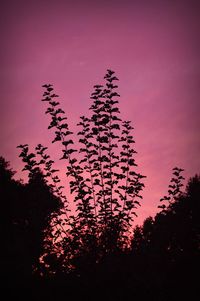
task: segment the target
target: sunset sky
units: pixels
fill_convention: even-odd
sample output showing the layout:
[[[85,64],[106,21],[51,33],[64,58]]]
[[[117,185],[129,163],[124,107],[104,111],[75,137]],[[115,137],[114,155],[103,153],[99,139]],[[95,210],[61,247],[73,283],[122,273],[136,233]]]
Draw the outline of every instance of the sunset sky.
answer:
[[[59,160],[60,155],[56,145],[51,145],[52,132],[47,130],[49,119],[44,113],[45,107],[41,101],[43,90],[41,86],[45,83],[52,83],[60,97],[60,101],[67,114],[71,129],[76,132],[79,116],[87,114],[91,103],[90,96],[94,84],[102,84],[107,68],[114,70],[119,79],[120,107],[121,115],[123,119],[132,121],[138,154],[136,158],[141,173],[147,176],[143,204],[138,211],[139,218],[134,222],[139,223],[146,217],[155,214],[159,200],[167,191],[172,168],[176,166],[186,169],[184,175],[187,179],[200,171],[200,120],[199,116],[200,110],[199,98],[200,92],[200,8],[199,1],[164,0],[160,1],[127,0],[87,1],[82,0],[16,1],[1,1],[0,17],[1,45],[0,59],[1,63],[0,78],[1,82],[0,139],[0,154],[10,161],[12,168],[20,171],[23,167],[16,148],[18,144],[28,143],[32,149],[38,142],[49,146],[49,151],[64,175],[64,168]],[[17,178],[23,177],[23,173],[17,172]]]

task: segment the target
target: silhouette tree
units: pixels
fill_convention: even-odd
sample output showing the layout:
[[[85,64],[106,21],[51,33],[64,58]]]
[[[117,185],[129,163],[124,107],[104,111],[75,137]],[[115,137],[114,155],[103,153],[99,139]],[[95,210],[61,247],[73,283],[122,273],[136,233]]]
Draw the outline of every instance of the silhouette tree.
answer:
[[[52,212],[58,211],[60,206],[60,200],[53,195],[50,188],[46,184],[41,173],[37,171],[33,175],[34,163],[31,170],[28,167],[28,163],[32,160],[30,155],[27,159],[26,169],[29,170],[29,181],[26,185],[19,181],[15,181],[13,178],[14,172],[9,167],[9,163],[5,161],[1,156],[0,161],[0,191],[2,198],[1,223],[1,237],[3,242],[1,259],[1,270],[3,274],[5,285],[11,286],[19,284],[24,286],[31,281],[34,270],[38,269],[40,257],[43,252],[45,231],[48,227],[50,222]]]
[[[82,128],[78,133],[80,146],[79,151],[79,155],[74,156],[77,151],[72,145],[74,144],[72,137],[73,133],[69,129],[64,110],[60,107],[60,103],[54,99],[58,97],[54,92],[54,87],[50,84],[44,85],[45,90],[42,101],[47,102],[49,105],[45,113],[50,115],[51,119],[48,129],[55,128],[55,137],[52,142],[53,143],[60,141],[63,147],[63,156],[60,158],[67,160],[67,175],[69,178],[70,190],[76,204],[77,210],[77,216],[73,216],[73,221],[69,230],[74,254],[73,262],[80,263],[81,253],[85,263],[88,253],[89,259],[93,258],[93,262],[97,262],[103,256],[124,248],[127,246],[129,239],[129,234],[133,220],[132,215],[136,215],[135,211],[136,207],[140,204],[138,199],[142,198],[140,193],[144,186],[141,180],[145,177],[135,171],[136,164],[134,157],[135,151],[132,146],[135,142],[131,133],[133,128],[128,120],[123,122],[118,116],[120,112],[117,106],[119,94],[116,90],[118,86],[114,82],[118,80],[113,71],[107,70],[105,77],[105,86],[99,85],[94,85],[94,91],[91,96],[93,102],[90,108],[92,115],[89,117],[81,116],[78,126]]]
[[[154,219],[150,218],[146,219],[141,227],[137,226],[134,230],[134,237],[132,243],[132,263],[136,268],[137,275],[145,282],[150,284],[150,290],[162,300],[167,300],[177,296],[181,296],[181,292],[188,296],[193,292],[197,291],[198,286],[197,279],[195,275],[200,266],[200,229],[199,216],[200,210],[199,206],[200,184],[200,177],[197,175],[189,180],[184,193],[180,190],[183,178],[180,174],[183,170],[174,167],[173,172],[173,177],[168,191],[169,195],[161,199],[161,202],[168,201],[168,205],[162,206],[160,212],[156,215]],[[135,261],[140,262],[137,266]]]

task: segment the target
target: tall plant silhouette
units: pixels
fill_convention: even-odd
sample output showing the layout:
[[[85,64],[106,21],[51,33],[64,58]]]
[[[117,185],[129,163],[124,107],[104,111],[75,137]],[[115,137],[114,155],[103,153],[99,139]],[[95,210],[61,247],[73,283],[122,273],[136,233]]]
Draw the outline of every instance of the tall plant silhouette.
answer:
[[[136,166],[134,155],[136,152],[132,146],[135,142],[131,133],[133,128],[130,124],[130,121],[122,121],[119,117],[118,98],[120,96],[117,91],[118,86],[114,83],[119,80],[115,75],[114,71],[108,70],[105,76],[105,85],[95,85],[93,94],[91,94],[92,104],[90,108],[91,113],[89,117],[81,116],[78,125],[81,128],[77,134],[80,138],[79,154],[77,154],[78,147],[74,148],[73,134],[70,130],[65,113],[57,99],[58,95],[54,93],[54,87],[50,84],[44,84],[45,90],[42,101],[48,103],[46,114],[50,115],[51,119],[48,129],[54,129],[55,135],[52,143],[59,142],[63,145],[61,160],[67,160],[67,176],[69,179],[70,190],[76,204],[77,215],[73,216],[72,233],[77,235],[77,240],[79,247],[81,246],[86,250],[92,246],[101,249],[103,253],[111,252],[126,245],[133,215],[136,215],[135,209],[140,203],[141,196],[140,193],[144,186],[142,182],[143,176],[136,171]]]
[[[65,113],[57,99],[58,95],[54,93],[54,87],[50,84],[43,85],[45,89],[42,101],[48,103],[46,114],[50,115],[50,123],[47,129],[54,129],[55,135],[51,143],[60,142],[62,146],[62,155],[60,159],[66,161],[67,174],[71,194],[76,206],[76,214],[69,214],[69,205],[58,175],[58,170],[53,167],[54,162],[46,152],[48,148],[39,143],[35,148],[35,152],[30,152],[27,144],[18,146],[21,150],[20,156],[25,165],[23,170],[28,170],[30,180],[39,175],[43,178],[44,182],[49,185],[52,192],[63,203],[59,211],[51,215],[51,231],[46,233],[46,249],[47,253],[55,255],[61,259],[63,266],[71,267],[79,262],[81,257],[94,263],[105,255],[128,247],[129,235],[133,219],[133,215],[137,216],[135,211],[142,197],[140,193],[144,186],[142,182],[143,176],[136,171],[134,141],[132,133],[133,128],[130,121],[122,121],[119,116],[118,100],[119,96],[116,83],[118,79],[113,71],[107,70],[104,85],[95,85],[91,97],[92,103],[89,109],[91,113],[87,117],[81,116],[78,124],[79,130],[77,134],[79,142],[74,148],[74,134],[70,130]],[[47,261],[53,257],[46,256]]]

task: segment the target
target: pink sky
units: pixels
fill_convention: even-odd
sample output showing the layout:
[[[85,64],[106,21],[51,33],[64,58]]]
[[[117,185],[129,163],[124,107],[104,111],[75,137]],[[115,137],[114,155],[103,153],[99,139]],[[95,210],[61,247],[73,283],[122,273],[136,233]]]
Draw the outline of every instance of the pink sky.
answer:
[[[94,84],[101,83],[107,68],[113,69],[119,78],[120,108],[123,119],[130,120],[135,128],[136,149],[138,153],[137,158],[141,172],[147,176],[143,205],[138,211],[139,216],[135,223],[139,223],[147,216],[155,214],[159,200],[166,192],[171,175],[171,170],[175,165],[184,168],[186,179],[200,171],[200,134],[199,102],[200,88],[200,50],[199,35],[200,21],[199,17],[200,11],[199,1],[125,1],[68,1],[17,1],[1,1],[1,57],[0,77],[1,81],[0,140],[0,154],[9,160],[14,170],[21,170],[22,166],[16,146],[21,143],[28,143],[33,148],[38,142],[49,146],[54,160],[60,157],[56,146],[50,144],[52,133],[47,130],[48,117],[44,115],[44,105],[40,101],[43,91],[41,87],[43,83],[52,83],[60,96],[62,105],[68,115],[70,126],[74,129],[80,115],[87,115],[91,101],[89,97]],[[64,175],[64,169],[58,160],[58,165]],[[20,172],[17,177],[23,177]]]

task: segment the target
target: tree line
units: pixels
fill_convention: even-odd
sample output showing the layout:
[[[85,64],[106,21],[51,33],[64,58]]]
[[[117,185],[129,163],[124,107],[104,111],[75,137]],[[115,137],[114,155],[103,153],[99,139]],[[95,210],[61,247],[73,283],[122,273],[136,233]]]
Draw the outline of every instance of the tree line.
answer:
[[[141,206],[144,175],[139,172],[135,157],[136,152],[131,121],[121,121],[118,103],[117,78],[113,70],[107,70],[104,85],[95,85],[92,94],[88,117],[81,115],[77,135],[70,131],[66,115],[51,84],[45,84],[42,102],[47,104],[46,113],[50,118],[48,129],[55,131],[52,143],[61,143],[62,153],[60,159],[64,161],[71,196],[70,201],[66,197],[55,162],[51,159],[46,146],[38,144],[32,152],[28,144],[20,144],[18,147],[20,151],[19,155],[24,164],[23,170],[28,172],[28,184],[13,179],[14,173],[4,158],[0,158],[0,193],[3,197],[1,215],[2,225],[1,229],[2,241],[1,269],[5,287],[12,287],[20,293],[26,288],[32,289],[32,293],[36,296],[55,296],[55,298],[64,293],[75,297],[77,289],[85,300],[95,299],[95,294],[102,294],[102,298],[117,298],[121,300],[125,298],[149,298],[149,300],[170,300],[182,292],[189,293],[198,286],[194,273],[199,269],[200,233],[199,209],[200,177],[197,175],[190,179],[184,192],[182,191],[183,169],[177,167],[173,169],[167,195],[163,197],[158,205],[160,210],[155,217],[148,217],[141,226],[132,227],[134,219],[137,215],[137,207]],[[72,200],[77,210],[73,214],[69,205]],[[75,137],[79,140],[76,144]]]

